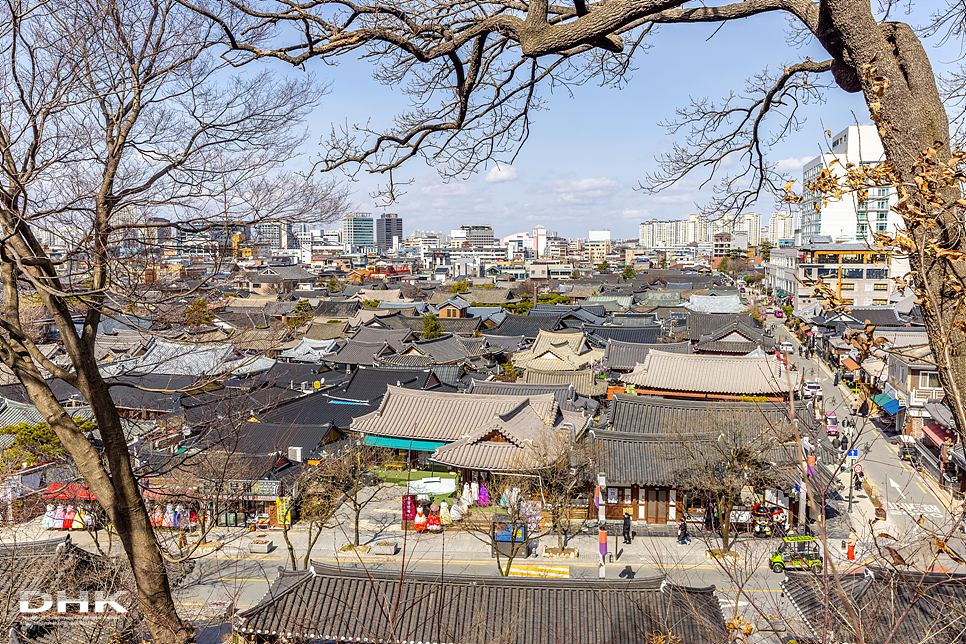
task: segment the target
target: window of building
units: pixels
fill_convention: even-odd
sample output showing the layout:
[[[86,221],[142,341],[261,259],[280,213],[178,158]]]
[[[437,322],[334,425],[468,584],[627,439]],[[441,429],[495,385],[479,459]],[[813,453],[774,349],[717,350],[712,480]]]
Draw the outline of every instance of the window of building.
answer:
[[[854,289],[854,284],[852,283],[845,283],[841,284],[841,290],[844,291],[853,291]]]
[[[868,255],[868,259],[867,263],[886,263],[887,259],[885,254],[875,253]]]
[[[884,299],[873,299],[872,302],[873,305],[886,305],[888,304],[888,300]]]
[[[876,226],[876,231],[879,232],[886,232],[887,230],[887,223],[883,222],[879,222]]]
[[[817,276],[821,278],[828,277],[837,277],[838,273],[838,269],[834,268],[817,268]]]
[[[920,372],[920,388],[929,388],[936,389],[940,388],[939,378],[937,372]]]
[[[887,269],[866,269],[866,279],[887,279]]]
[[[837,254],[825,253],[817,253],[815,256],[816,263],[823,264],[839,264],[839,257]]]
[[[887,283],[877,283],[873,285],[873,290],[878,291],[887,291],[889,287]]]
[[[864,271],[860,268],[842,268],[842,277],[845,279],[862,279]]]
[[[879,211],[876,215],[878,220],[887,220],[888,216],[888,211]]]
[[[259,283],[252,283],[252,288],[255,289],[261,288],[263,286]]]
[[[807,268],[803,268],[803,276],[808,277],[812,277],[813,275],[813,269],[810,267],[805,267]]]
[[[865,235],[868,231],[868,225],[869,224],[865,223],[863,224],[859,224],[856,229],[857,234],[860,235]]]

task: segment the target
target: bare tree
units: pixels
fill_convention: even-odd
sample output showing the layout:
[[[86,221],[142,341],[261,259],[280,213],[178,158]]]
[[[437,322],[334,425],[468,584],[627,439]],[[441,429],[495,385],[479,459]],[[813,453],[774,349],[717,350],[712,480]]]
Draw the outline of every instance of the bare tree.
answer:
[[[341,212],[345,195],[328,183],[294,177],[280,170],[304,140],[299,125],[323,92],[307,76],[281,82],[267,73],[235,76],[214,51],[209,31],[177,3],[166,0],[32,3],[28,1],[4,5],[0,31],[0,50],[3,54],[0,143],[3,170],[0,176],[0,282],[3,288],[0,361],[16,375],[71,457],[115,528],[131,565],[142,610],[156,642],[188,642],[193,629],[177,615],[159,546],[133,474],[121,420],[93,356],[97,331],[102,318],[122,315],[117,301],[145,300],[145,277],[160,241],[159,228],[211,236],[236,223],[332,217]],[[56,366],[41,353],[23,323],[22,308],[40,302],[48,311],[61,336],[72,369]],[[96,451],[43,380],[45,371],[75,387],[93,408],[104,451]],[[67,248],[63,259],[52,260],[45,247],[54,242]],[[28,303],[20,294],[28,287],[35,294]]]

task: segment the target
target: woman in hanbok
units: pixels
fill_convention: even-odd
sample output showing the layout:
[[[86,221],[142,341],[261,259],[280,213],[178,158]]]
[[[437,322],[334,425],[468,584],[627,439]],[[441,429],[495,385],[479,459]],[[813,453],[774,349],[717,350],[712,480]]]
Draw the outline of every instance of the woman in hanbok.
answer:
[[[150,517],[150,522],[153,527],[160,527],[162,523],[163,519],[163,512],[160,505],[156,505]]]
[[[471,488],[470,483],[466,482],[463,486],[461,498],[463,504],[467,507],[472,504],[473,501]]]
[[[456,502],[452,507],[450,511],[450,516],[453,522],[460,521],[463,517],[465,513],[464,506],[461,502]]]
[[[475,479],[471,485],[471,503],[475,504],[478,503],[480,492],[480,485]]]
[[[174,509],[172,504],[168,504],[166,508],[162,522],[162,527],[169,528],[174,528]]]
[[[480,487],[478,504],[482,507],[487,507],[491,501],[490,496],[485,484]]]
[[[67,530],[72,530],[75,513],[74,506],[68,505],[65,511],[63,519],[63,525],[62,529]]]
[[[72,530],[85,530],[85,514],[82,508],[79,505],[75,512],[72,524]]]
[[[428,520],[428,530],[431,532],[437,532],[441,531],[441,520],[439,514],[439,507],[436,503],[432,504],[430,509],[431,511]]]
[[[197,514],[193,508],[191,508],[188,515],[189,529],[193,530],[198,528],[198,518]]]
[[[42,527],[46,529],[54,529],[55,523],[55,510],[53,505],[47,505],[45,513],[42,520]]]
[[[441,525],[445,526],[450,525],[454,522],[453,521],[450,511],[449,506],[446,501],[442,501],[440,505],[440,513],[439,513]]]
[[[509,506],[510,502],[510,493],[508,489],[504,489],[504,490],[500,498],[499,505],[505,508]]]
[[[55,512],[54,529],[59,530],[63,530],[63,525],[65,514],[65,510],[62,505],[58,505]]]
[[[183,505],[179,505],[175,508],[175,512],[173,526],[175,528],[180,528],[184,527],[185,519],[185,510]]]
[[[415,530],[420,533],[426,531],[428,521],[428,517],[424,513],[423,508],[421,505],[417,507],[416,514],[414,521]]]
[[[83,513],[84,517],[83,517],[85,528],[89,529],[93,528],[94,524],[94,511],[89,509]]]

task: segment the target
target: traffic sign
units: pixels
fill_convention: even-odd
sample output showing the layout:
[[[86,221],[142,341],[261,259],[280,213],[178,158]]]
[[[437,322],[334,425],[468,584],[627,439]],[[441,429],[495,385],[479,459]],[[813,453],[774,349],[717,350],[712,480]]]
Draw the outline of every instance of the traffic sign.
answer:
[[[857,464],[853,466],[853,471],[857,474],[861,474],[863,470],[863,468],[861,464]]]
[[[858,460],[859,455],[858,454],[858,450],[856,449],[850,449],[847,455],[850,460]]]

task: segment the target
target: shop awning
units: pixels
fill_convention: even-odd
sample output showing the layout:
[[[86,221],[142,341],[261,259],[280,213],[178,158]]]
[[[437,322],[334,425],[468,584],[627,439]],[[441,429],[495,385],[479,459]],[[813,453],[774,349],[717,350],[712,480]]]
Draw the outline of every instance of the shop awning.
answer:
[[[892,399],[892,401],[882,406],[881,409],[890,415],[895,415],[899,411],[905,407],[902,403],[897,400]]]
[[[842,360],[842,365],[851,371],[855,371],[860,369],[860,365],[851,358],[847,357]]]
[[[73,501],[96,501],[96,498],[87,487],[86,484],[56,482],[49,485],[43,494],[43,498],[68,500]]]
[[[872,401],[875,405],[879,407],[883,407],[890,402],[894,401],[894,399],[888,395],[883,393],[884,394],[879,394],[873,397]]]
[[[948,439],[954,441],[955,441],[955,434],[944,428],[937,423],[929,423],[923,427],[923,433],[930,441],[938,447],[942,445],[944,441]]]
[[[444,446],[449,443],[444,442],[379,436],[366,435],[364,439],[364,444],[379,447],[433,452],[438,447]]]

